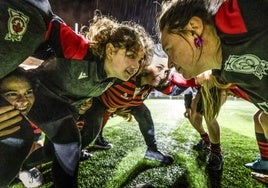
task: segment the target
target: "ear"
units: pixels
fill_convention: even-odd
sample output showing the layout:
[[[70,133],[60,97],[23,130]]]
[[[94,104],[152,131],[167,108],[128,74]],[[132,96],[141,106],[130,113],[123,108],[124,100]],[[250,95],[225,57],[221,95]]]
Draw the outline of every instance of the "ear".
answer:
[[[196,16],[193,16],[189,21],[187,26],[186,29],[188,29],[192,31],[199,36],[201,36],[203,32],[204,27],[202,19]]]
[[[106,43],[106,58],[110,59],[112,56],[115,50],[115,49],[112,43],[108,43],[107,45]]]

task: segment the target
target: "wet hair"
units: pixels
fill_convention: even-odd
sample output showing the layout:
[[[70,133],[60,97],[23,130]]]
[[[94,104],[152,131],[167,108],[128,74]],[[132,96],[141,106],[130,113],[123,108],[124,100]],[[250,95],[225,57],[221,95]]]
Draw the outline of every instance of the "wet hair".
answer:
[[[104,59],[106,55],[106,44],[111,43],[116,49],[126,49],[126,51],[131,51],[137,54],[141,49],[145,49],[145,54],[144,59],[140,62],[141,64],[146,63],[152,54],[153,44],[153,40],[150,36],[141,25],[131,21],[127,22],[123,22],[119,23],[115,18],[104,16],[100,13],[96,11],[94,18],[90,21],[90,25],[88,26],[88,30],[86,33],[85,27],[81,27],[84,29],[80,32],[90,41],[90,48],[94,55],[98,56],[102,59]]]
[[[222,93],[227,91],[230,87],[233,84],[223,82],[218,78],[212,75],[211,75],[209,79],[209,80],[204,81],[201,88],[201,93],[203,105],[203,114],[206,121],[207,122],[209,122],[214,119],[218,117],[222,104]]]
[[[141,41],[142,41],[143,47],[145,52],[144,57],[141,61],[143,61],[140,64],[140,70],[142,70],[146,65],[150,64],[152,58],[154,53],[154,42],[151,36],[145,31],[144,27],[143,27],[139,25],[134,23],[136,26],[134,27],[136,32],[137,32],[139,36]]]
[[[154,55],[155,55],[161,58],[168,58],[168,55],[166,54],[162,48],[162,45],[160,44],[155,44],[154,49]]]
[[[194,15],[202,19],[204,25],[214,25],[214,16],[217,11],[219,7],[225,0],[166,0],[162,5],[162,11],[158,18],[158,27],[159,33],[164,30],[170,33],[179,35],[187,41],[184,36],[186,33],[195,34],[194,31],[186,30],[184,29],[189,22],[189,21]],[[230,85],[219,81],[216,77],[212,76],[208,81],[204,82],[201,88],[204,116],[205,120],[208,122],[212,120],[218,116],[221,106],[222,96],[222,92],[230,87]]]
[[[158,18],[158,28],[159,32],[163,31],[166,28],[169,33],[177,34],[183,31],[185,31],[184,29],[187,24],[192,17],[195,16],[201,18],[204,23],[204,24],[208,24],[213,25],[214,23],[213,17],[223,0],[168,0],[170,1],[165,1],[162,5],[162,11]]]

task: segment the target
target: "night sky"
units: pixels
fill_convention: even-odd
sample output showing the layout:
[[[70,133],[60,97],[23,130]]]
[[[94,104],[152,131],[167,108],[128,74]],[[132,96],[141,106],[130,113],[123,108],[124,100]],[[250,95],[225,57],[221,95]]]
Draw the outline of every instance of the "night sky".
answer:
[[[114,17],[121,21],[131,20],[139,23],[144,26],[147,31],[152,35],[155,40],[157,39],[157,36],[155,27],[157,14],[160,10],[162,0],[50,0],[51,5],[54,12],[58,15],[69,25],[73,28],[75,27],[75,23],[78,23],[79,27],[83,25],[88,25],[88,21],[92,19],[94,15],[94,10],[99,9],[103,15],[109,15]]]

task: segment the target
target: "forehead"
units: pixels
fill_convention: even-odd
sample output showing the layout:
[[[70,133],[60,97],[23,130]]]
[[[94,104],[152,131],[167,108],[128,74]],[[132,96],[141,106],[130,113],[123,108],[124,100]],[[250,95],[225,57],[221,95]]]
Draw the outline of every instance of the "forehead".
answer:
[[[140,58],[142,58],[145,54],[145,48],[143,47],[138,48],[140,49],[132,49],[128,51],[125,52],[128,53],[132,53],[136,55]]]
[[[24,89],[26,90],[32,87],[31,86],[30,84],[26,79],[13,76],[11,76],[3,80],[2,85],[0,86],[2,90],[15,90],[13,91],[18,90],[16,91],[20,90],[23,90]]]
[[[151,64],[155,66],[160,65],[164,67],[167,67],[168,65],[168,59],[166,58],[160,57],[156,55],[154,55],[152,59],[152,60]]]

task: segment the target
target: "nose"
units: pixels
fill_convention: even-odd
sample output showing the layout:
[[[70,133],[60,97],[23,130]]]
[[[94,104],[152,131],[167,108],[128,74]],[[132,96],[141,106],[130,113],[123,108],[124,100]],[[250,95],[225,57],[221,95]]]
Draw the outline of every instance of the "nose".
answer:
[[[165,79],[167,75],[166,72],[166,70],[164,70],[160,72],[159,76],[161,80]]]
[[[132,66],[132,68],[139,69],[140,65],[139,61],[135,61]]]
[[[27,105],[29,102],[28,98],[24,95],[19,95],[16,101],[18,103],[22,105]]]
[[[26,99],[28,98],[23,95],[20,95],[18,99],[16,101],[16,107],[23,107],[28,106],[30,102],[28,101],[30,100]]]
[[[134,64],[132,64],[131,67],[135,73],[136,72],[139,70],[140,64],[138,63]]]

